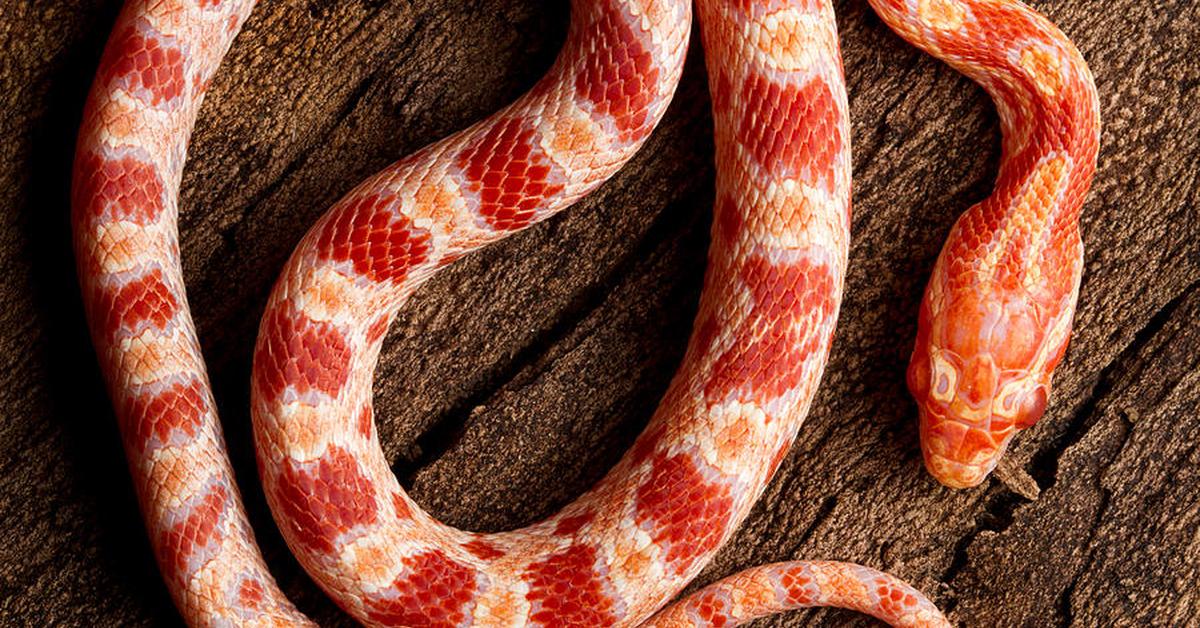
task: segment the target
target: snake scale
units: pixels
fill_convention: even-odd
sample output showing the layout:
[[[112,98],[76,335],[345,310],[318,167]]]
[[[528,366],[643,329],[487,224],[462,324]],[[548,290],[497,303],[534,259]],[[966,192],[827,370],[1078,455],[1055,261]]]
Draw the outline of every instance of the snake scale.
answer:
[[[599,483],[548,519],[518,530],[482,535],[445,526],[412,502],[391,472],[376,437],[371,401],[373,371],[387,328],[408,297],[432,274],[471,251],[548,218],[605,182],[638,150],[662,116],[679,79],[691,28],[691,0],[574,0],[566,44],[545,78],[507,108],[394,164],[355,187],[313,226],[291,255],[266,305],[254,354],[251,413],[261,482],[281,532],[300,563],[342,610],[367,625],[729,625],[792,608],[831,605],[860,610],[895,625],[949,625],[933,604],[902,581],[866,567],[834,562],[782,562],[746,570],[662,608],[689,583],[742,522],[781,462],[807,413],[827,358],[842,295],[849,242],[851,173],[847,94],[830,0],[696,0],[714,113],[717,177],[712,240],[699,310],[686,355],[643,435]],[[177,233],[178,193],[191,130],[209,82],[254,4],[252,0],[128,0],[118,19],[87,102],[74,165],[72,221],[78,268],[93,341],[106,378],[154,551],[176,605],[190,625],[309,625],[280,592],[258,551],[235,484],[183,286]],[[939,258],[923,302],[908,383],[918,402],[925,466],[944,484],[963,487],[981,483],[1016,432],[1036,421],[1046,407],[1051,375],[1067,344],[1083,264],[1077,217],[1095,168],[1099,127],[1095,86],[1081,55],[1055,26],[1016,0],[869,0],[880,17],[901,36],[977,81],[995,100],[1003,129],[1003,158],[994,193],[958,220]]]

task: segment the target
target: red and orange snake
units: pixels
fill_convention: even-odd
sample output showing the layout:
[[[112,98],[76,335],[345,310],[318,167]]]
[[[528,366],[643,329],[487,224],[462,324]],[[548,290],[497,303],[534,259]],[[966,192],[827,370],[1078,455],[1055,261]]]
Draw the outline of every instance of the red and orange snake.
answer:
[[[283,537],[309,574],[349,614],[368,625],[731,625],[787,609],[829,605],[857,609],[895,625],[949,625],[932,603],[892,575],[846,563],[796,562],[761,566],[720,581],[660,611],[701,569],[744,519],[797,435],[824,367],[842,295],[849,237],[851,171],[847,96],[830,0],[697,0],[715,118],[717,191],[708,268],[690,347],[655,415],[632,449],[597,485],[547,520],[510,532],[477,534],[442,525],[413,502],[395,479],[378,443],[371,406],[373,371],[386,330],[405,299],[436,271],[469,252],[553,215],[603,183],[635,153],[663,114],[680,75],[691,24],[691,0],[574,0],[568,39],[554,66],[532,90],[501,111],[390,166],[355,188],[316,223],[291,255],[266,307],[254,356],[252,414],[261,482]],[[309,625],[281,593],[260,556],[234,481],[184,290],[177,235],[178,194],[191,128],[211,77],[251,9],[254,0],[129,0],[118,19],[88,101],[77,147],[73,191],[74,240],[88,320],[116,412],[152,544],[176,605],[190,625]],[[958,220],[937,263],[920,312],[918,337],[907,379],[918,402],[925,465],[944,484],[966,488],[984,480],[1016,432],[1036,421],[1045,408],[1051,376],[1068,340],[1083,262],[1077,218],[1096,165],[1099,128],[1094,82],[1079,52],[1055,26],[1016,0],[869,0],[892,30],[980,83],[996,102],[1002,124],[1003,157],[994,193]]]

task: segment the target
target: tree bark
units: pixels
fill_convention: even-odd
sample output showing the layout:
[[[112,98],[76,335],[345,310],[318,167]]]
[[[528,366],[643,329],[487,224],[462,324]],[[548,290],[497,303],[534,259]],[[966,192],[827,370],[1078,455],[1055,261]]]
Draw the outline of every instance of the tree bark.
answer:
[[[837,1],[851,104],[856,185],[850,275],[834,349],[817,400],[796,444],[749,519],[697,581],[699,585],[757,563],[798,558],[848,559],[891,571],[924,590],[962,626],[1193,625],[1200,623],[1200,448],[1200,219],[1196,167],[1200,154],[1200,16],[1192,0],[1034,2],[1076,42],[1097,76],[1104,123],[1099,171],[1082,219],[1087,261],[1075,333],[1045,419],[1018,437],[1001,472],[979,489],[951,492],[922,470],[914,408],[902,384],[920,296],[937,253],[957,214],[988,194],[1000,154],[997,117],[982,90],[892,35],[860,0]],[[711,123],[702,54],[696,37],[678,94],[660,128],[634,160],[606,185],[561,216],[461,260],[418,292],[389,333],[375,383],[378,432],[401,480],[435,517],[483,532],[515,528],[545,517],[590,486],[616,461],[648,419],[683,353],[701,285],[713,192]],[[350,624],[301,571],[279,537],[256,482],[248,410],[250,356],[262,307],[284,259],[317,216],[359,180],[391,161],[489,114],[529,88],[551,62],[565,34],[568,5],[547,0],[278,0],[258,6],[216,78],[194,136],[182,190],[181,240],[189,293],[243,493],[270,566],[289,596],[323,625]],[[0,16],[0,203],[9,210],[0,214],[0,441],[0,624],[166,626],[179,621],[156,570],[135,504],[115,425],[84,327],[69,244],[68,197],[71,157],[82,104],[119,3],[111,0],[18,0]],[[781,615],[759,625],[871,625],[870,621],[838,610]]]

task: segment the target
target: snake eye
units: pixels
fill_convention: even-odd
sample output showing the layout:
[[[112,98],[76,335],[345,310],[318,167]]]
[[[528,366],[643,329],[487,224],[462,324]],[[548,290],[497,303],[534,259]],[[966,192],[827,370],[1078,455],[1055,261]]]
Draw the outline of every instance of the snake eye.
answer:
[[[1021,429],[1028,428],[1038,421],[1044,413],[1047,406],[1048,398],[1048,391],[1046,386],[1039,385],[1028,392],[1027,392],[1021,401],[1021,407],[1017,414],[1017,419],[1016,426]]]
[[[939,373],[934,391],[935,395],[941,398],[948,396],[949,388],[949,376],[944,372]]]
[[[944,403],[949,403],[955,397],[959,370],[955,365],[939,354],[935,354],[931,362],[931,386],[929,393],[931,397]]]

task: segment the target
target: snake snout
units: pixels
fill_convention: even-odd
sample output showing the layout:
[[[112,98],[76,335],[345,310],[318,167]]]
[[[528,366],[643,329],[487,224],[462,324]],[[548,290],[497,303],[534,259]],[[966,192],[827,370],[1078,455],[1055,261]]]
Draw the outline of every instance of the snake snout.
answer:
[[[922,452],[927,470],[941,483],[952,488],[969,488],[981,484],[995,467],[1002,456],[1012,435],[1012,430],[999,434],[978,424],[974,424],[943,415],[935,409],[923,406],[919,408]]]
[[[925,457],[925,464],[928,471],[938,482],[950,488],[961,489],[972,488],[980,485],[991,471],[991,467],[982,467],[967,465],[926,452]]]

